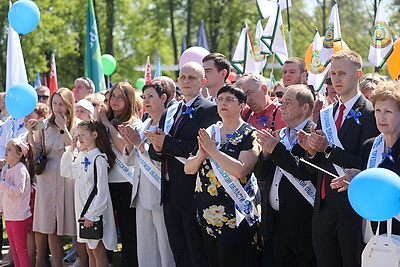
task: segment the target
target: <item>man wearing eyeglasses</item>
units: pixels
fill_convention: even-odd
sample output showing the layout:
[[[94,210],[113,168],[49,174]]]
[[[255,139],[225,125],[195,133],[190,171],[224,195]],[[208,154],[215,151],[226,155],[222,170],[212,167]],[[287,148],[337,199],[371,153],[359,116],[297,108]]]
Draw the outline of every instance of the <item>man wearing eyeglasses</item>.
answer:
[[[243,109],[242,118],[253,126],[258,129],[270,129],[274,131],[282,128],[287,125],[281,119],[281,113],[279,109],[279,103],[277,99],[273,100],[269,97],[268,93],[267,81],[262,75],[250,73],[247,73],[240,78],[235,84],[235,86],[241,88],[246,95],[246,101],[248,106]]]
[[[38,96],[38,101],[39,103],[43,103],[49,106],[50,90],[47,86],[39,86],[35,88],[35,90]]]

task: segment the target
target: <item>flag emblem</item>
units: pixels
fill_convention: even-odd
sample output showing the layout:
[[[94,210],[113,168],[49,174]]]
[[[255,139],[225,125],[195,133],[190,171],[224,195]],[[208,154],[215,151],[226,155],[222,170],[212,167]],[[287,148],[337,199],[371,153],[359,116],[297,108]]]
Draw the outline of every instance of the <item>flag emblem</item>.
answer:
[[[262,53],[261,48],[261,39],[256,37],[254,41],[253,52],[254,58],[256,62],[261,62],[265,60],[266,58],[266,57],[265,53]]]
[[[320,53],[320,51],[319,50],[315,50],[314,52],[313,50],[312,57],[310,66],[310,70],[313,74],[317,74],[321,73],[325,70],[325,66],[323,64],[322,65],[319,57]]]
[[[328,23],[328,25],[326,29],[325,36],[323,44],[324,49],[325,48],[333,48],[334,46],[334,24],[332,23]]]
[[[328,27],[326,27],[325,37],[323,46],[326,48],[333,48],[333,23],[328,23]]]
[[[391,44],[392,37],[388,26],[384,21],[378,21],[375,23],[373,36],[371,44],[374,48],[384,48]]]

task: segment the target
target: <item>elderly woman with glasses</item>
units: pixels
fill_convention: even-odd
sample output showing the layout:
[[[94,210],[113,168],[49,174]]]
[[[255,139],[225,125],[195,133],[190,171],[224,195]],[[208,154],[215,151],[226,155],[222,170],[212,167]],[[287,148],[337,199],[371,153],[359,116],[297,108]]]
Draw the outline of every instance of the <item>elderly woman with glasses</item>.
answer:
[[[185,172],[189,174],[198,173],[196,184],[194,205],[196,209],[198,220],[202,227],[203,238],[205,242],[210,266],[248,266],[249,262],[245,262],[250,248],[255,248],[254,240],[257,230],[258,213],[256,208],[254,199],[257,188],[257,183],[251,174],[260,150],[255,141],[255,128],[241,119],[241,112],[245,104],[245,95],[243,91],[230,85],[226,85],[218,91],[216,101],[218,105],[218,112],[222,120],[206,129],[200,129],[198,135],[198,149],[193,156],[189,157],[185,165]]]

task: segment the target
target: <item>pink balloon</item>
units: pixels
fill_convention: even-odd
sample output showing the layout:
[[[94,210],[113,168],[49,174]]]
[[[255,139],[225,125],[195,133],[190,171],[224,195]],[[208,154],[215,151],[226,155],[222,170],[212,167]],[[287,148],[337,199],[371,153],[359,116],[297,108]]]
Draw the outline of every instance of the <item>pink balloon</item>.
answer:
[[[179,61],[179,68],[180,68],[185,64],[189,62],[196,62],[202,65],[202,59],[210,53],[209,51],[202,47],[194,46],[195,47],[191,47],[185,50],[182,54]]]

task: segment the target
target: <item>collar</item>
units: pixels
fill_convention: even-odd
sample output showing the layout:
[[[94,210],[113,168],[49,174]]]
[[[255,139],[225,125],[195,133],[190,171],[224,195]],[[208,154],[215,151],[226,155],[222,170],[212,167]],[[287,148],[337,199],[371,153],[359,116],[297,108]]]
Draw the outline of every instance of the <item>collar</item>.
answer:
[[[190,100],[191,101],[185,102],[185,101],[182,103],[188,107],[190,107],[201,94],[200,92],[199,94]]]
[[[279,106],[279,102],[277,98],[275,99],[273,99],[270,103],[270,104],[265,107],[262,111],[258,113],[254,113],[254,115],[258,115],[268,113],[269,111],[273,111]]]
[[[362,94],[359,90],[358,93],[352,98],[345,103],[343,103],[340,99],[338,102],[338,106],[339,108],[341,104],[344,104],[346,108],[344,111],[344,114],[348,114],[348,113],[352,108],[361,95]]]
[[[293,129],[290,129],[288,125],[285,129],[285,133],[287,134],[292,131],[294,130],[296,133],[304,128],[306,125],[310,120],[310,118],[307,118]]]

